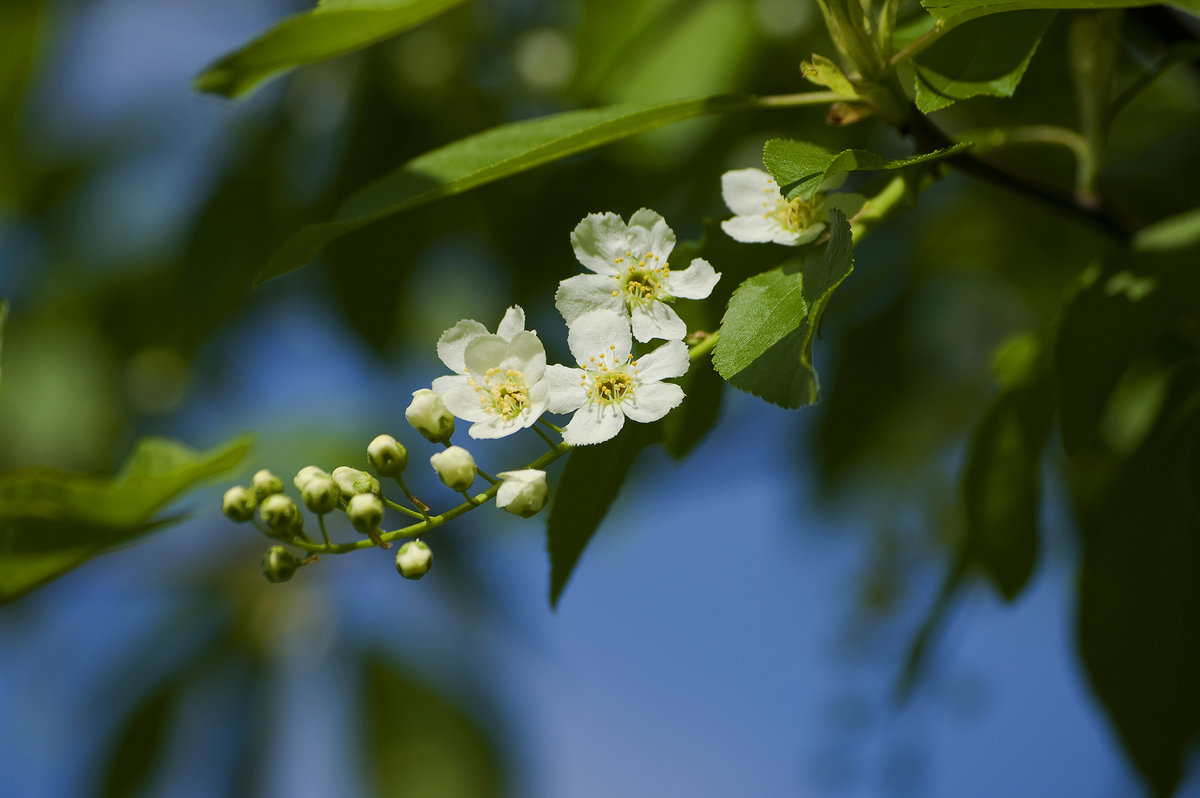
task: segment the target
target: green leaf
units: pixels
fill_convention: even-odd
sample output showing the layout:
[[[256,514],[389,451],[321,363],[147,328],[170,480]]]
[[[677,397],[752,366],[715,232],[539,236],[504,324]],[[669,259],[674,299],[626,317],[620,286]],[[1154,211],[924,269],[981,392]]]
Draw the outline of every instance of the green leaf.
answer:
[[[374,795],[384,798],[407,796],[471,796],[481,798],[498,797],[505,794],[505,768],[497,744],[480,720],[425,683],[378,656],[367,657],[362,680],[360,705],[364,714],[364,738],[359,745],[364,757],[358,770],[374,783]],[[477,699],[469,705],[478,711],[479,703]]]
[[[357,191],[340,207],[333,221],[305,226],[288,240],[255,278],[256,285],[307,264],[329,243],[342,236],[388,216],[507,177],[565,157],[676,122],[716,112],[746,107],[746,99],[726,95],[658,105],[625,105],[568,112],[544,118],[511,123],[465,138],[424,154]]]
[[[713,360],[716,370],[734,386],[778,405],[793,408],[815,403],[818,396],[818,378],[811,362],[812,341],[826,306],[834,290],[853,270],[853,250],[849,225],[843,214],[835,210],[830,215],[831,239],[823,251],[789,261],[777,268],[751,278],[741,284],[731,298],[720,328],[720,338],[714,350]]]
[[[619,492],[637,455],[661,435],[661,426],[628,423],[616,438],[601,445],[580,447],[571,451],[559,481],[547,521],[547,546],[550,562],[550,604],[555,608],[579,559]]]
[[[724,381],[707,362],[693,364],[688,373],[679,381],[686,394],[684,402],[663,419],[663,442],[667,452],[677,459],[685,458],[707,435],[715,425],[719,417]]]
[[[0,377],[2,377],[3,334],[8,315],[9,305],[7,299],[0,301]],[[2,380],[0,380],[0,387],[2,387]]]
[[[866,150],[851,149],[833,153],[815,144],[787,139],[770,139],[764,146],[764,164],[787,199],[810,200],[823,186],[827,188],[845,174],[861,170],[891,170],[944,158],[955,154],[969,147],[970,143],[963,143],[931,152],[890,161]]]
[[[102,788],[99,794],[105,798],[129,798],[143,793],[155,764],[161,760],[166,749],[168,726],[179,686],[178,681],[172,680],[148,695],[125,721],[116,738],[102,782]]]
[[[985,16],[997,13],[1030,10],[1050,10],[1128,8],[1159,4],[1159,0],[922,0],[922,4],[944,27],[949,28]],[[1200,15],[1200,0],[1175,0],[1168,4],[1194,15]]]
[[[1002,15],[968,24],[943,37],[922,54],[919,62],[914,62],[916,105],[923,114],[946,108],[957,101],[979,96],[1011,97],[1024,74],[1054,14],[1049,11]]]
[[[195,79],[194,88],[199,91],[215,93],[231,98],[241,96],[269,77],[302,65],[346,54],[400,33],[464,2],[460,0],[326,0],[311,11],[288,18],[244,46],[213,63]]]
[[[106,549],[128,541],[178,518],[154,520],[152,516],[180,493],[200,481],[223,473],[234,467],[247,452],[250,444],[242,439],[206,453],[198,453],[170,440],[150,438],[141,440],[119,474],[114,479],[36,468],[0,472],[0,604],[6,603],[81,564]]]

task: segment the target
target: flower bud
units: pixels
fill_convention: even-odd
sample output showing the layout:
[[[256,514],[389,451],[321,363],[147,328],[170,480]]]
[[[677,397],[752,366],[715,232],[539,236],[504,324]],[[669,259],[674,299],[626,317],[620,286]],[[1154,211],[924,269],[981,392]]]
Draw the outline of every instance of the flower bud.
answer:
[[[475,461],[469,451],[459,446],[451,446],[446,449],[431,456],[430,462],[441,480],[450,489],[461,492],[467,490],[475,479],[476,473]]]
[[[282,546],[271,546],[261,559],[261,569],[267,580],[273,583],[285,582],[291,579],[299,565],[299,561],[292,553]]]
[[[433,555],[429,547],[423,541],[413,540],[406,543],[399,548],[396,557],[396,564],[397,570],[404,578],[416,580],[421,578],[430,570],[433,559]]]
[[[257,500],[261,502],[268,496],[284,492],[282,480],[266,469],[261,469],[254,474],[252,478],[251,485]]]
[[[503,480],[496,495],[496,506],[524,518],[529,518],[541,510],[546,503],[548,492],[545,472],[537,469],[524,469],[515,471],[502,472],[497,475]]]
[[[222,511],[226,517],[235,522],[241,523],[250,520],[253,516],[256,505],[256,501],[252,491],[242,486],[233,486],[224,493],[222,504]]]
[[[448,442],[454,431],[454,419],[440,395],[431,389],[419,389],[413,393],[413,399],[405,412],[406,420],[419,432],[431,442],[440,443]]]
[[[356,530],[363,534],[375,537],[375,533],[383,519],[384,513],[383,503],[379,497],[371,493],[361,493],[350,497],[346,513]]]
[[[395,476],[401,474],[407,466],[408,458],[406,448],[390,435],[382,434],[372,440],[367,449],[368,462],[375,471],[382,476]]]
[[[366,472],[346,466],[340,466],[333,471],[332,478],[337,485],[343,497],[348,500],[355,495],[369,493],[377,495],[381,494],[381,487],[379,481]]]
[[[290,530],[298,514],[298,509],[292,499],[282,494],[272,494],[262,501],[259,508],[260,517],[272,531],[281,532]]]
[[[340,490],[336,482],[328,475],[322,472],[307,480],[301,490],[301,496],[304,503],[309,510],[318,514],[325,514],[337,508],[340,496]]]
[[[303,491],[304,488],[308,481],[317,476],[328,476],[323,470],[314,465],[310,465],[301,469],[294,477],[293,482],[297,490]]]

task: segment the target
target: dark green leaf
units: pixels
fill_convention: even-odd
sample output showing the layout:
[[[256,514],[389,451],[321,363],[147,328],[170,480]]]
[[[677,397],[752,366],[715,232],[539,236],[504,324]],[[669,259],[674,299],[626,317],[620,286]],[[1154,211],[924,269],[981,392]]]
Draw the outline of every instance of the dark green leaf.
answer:
[[[7,319],[9,305],[7,300],[0,300],[0,376],[2,376],[3,335],[5,326]],[[3,382],[0,382],[1,387]]]
[[[178,684],[170,682],[146,696],[125,721],[122,729],[118,732],[115,745],[108,762],[100,793],[105,798],[129,798],[142,792],[150,779],[154,765],[161,760],[166,747],[168,724]]]
[[[559,481],[547,521],[547,546],[550,562],[550,604],[556,606],[582,554],[619,492],[637,455],[662,434],[660,426],[628,423],[616,438],[601,445],[579,447],[571,451]]]
[[[309,225],[292,236],[255,277],[256,284],[306,265],[330,242],[366,225],[424,203],[456,194],[571,155],[669,124],[707,114],[744,107],[746,101],[729,95],[658,105],[626,105],[568,112],[538,119],[507,124],[455,142],[422,155],[359,190],[343,204],[331,222]]]
[[[816,402],[818,394],[818,378],[811,362],[812,341],[824,310],[833,292],[853,270],[853,252],[849,224],[839,211],[833,210],[830,218],[831,238],[823,251],[790,261],[775,269],[748,279],[740,285],[731,298],[724,316],[713,358],[715,368],[732,385],[781,406],[793,408]]]
[[[891,170],[948,157],[969,147],[970,143],[963,143],[924,154],[889,161],[868,151],[852,149],[834,153],[812,143],[786,139],[770,139],[764,146],[764,164],[787,198],[809,200],[825,185],[834,182],[842,175],[859,170]]]
[[[914,64],[915,74],[916,105],[923,114],[945,108],[957,101],[979,96],[1011,97],[1024,74],[1049,24],[1055,16],[1050,11],[1002,15],[970,23],[945,36],[924,52]]]
[[[714,427],[719,417],[724,381],[707,361],[695,363],[680,382],[686,394],[683,404],[667,415],[663,422],[664,447],[674,458],[681,459],[688,455]]]
[[[922,5],[945,27],[952,27],[980,17],[1002,12],[1037,10],[1096,9],[1137,7],[1157,4],[1159,0],[922,0]],[[1200,0],[1175,0],[1169,4],[1195,15],[1200,15]]]
[[[247,441],[237,441],[206,453],[198,453],[172,441],[151,438],[141,441],[115,479],[36,468],[0,473],[0,603],[8,602],[108,549],[176,519],[151,519],[157,511],[193,484],[232,469],[250,448]]]
[[[349,53],[400,33],[465,1],[458,0],[326,0],[311,11],[288,18],[249,43],[215,62],[195,79],[195,89],[233,98],[244,94],[269,77],[298,66]]]
[[[363,674],[361,706],[364,713],[364,739],[359,747],[365,752],[360,771],[374,782],[375,795],[384,798],[407,796],[469,796],[481,798],[498,797],[505,793],[505,776],[502,758],[495,742],[477,719],[428,685],[379,657],[369,657]]]

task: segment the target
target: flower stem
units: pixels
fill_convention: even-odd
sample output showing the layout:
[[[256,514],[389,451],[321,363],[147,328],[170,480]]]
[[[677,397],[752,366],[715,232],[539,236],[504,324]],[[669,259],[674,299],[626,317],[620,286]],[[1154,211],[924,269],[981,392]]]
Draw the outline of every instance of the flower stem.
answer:
[[[326,527],[324,515],[323,513],[318,515],[318,524],[323,537],[325,546],[327,547],[331,546],[331,542]]]
[[[424,515],[409,508],[392,501],[385,497],[381,497],[384,505],[390,508],[416,519],[424,519]]]

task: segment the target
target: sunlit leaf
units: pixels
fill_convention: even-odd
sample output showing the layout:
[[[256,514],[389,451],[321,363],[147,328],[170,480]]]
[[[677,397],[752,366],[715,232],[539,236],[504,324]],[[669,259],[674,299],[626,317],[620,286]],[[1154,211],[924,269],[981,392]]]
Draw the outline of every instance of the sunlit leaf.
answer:
[[[558,483],[547,521],[547,549],[550,561],[550,604],[556,606],[580,558],[617,496],[637,455],[661,434],[660,426],[628,423],[616,438],[601,445],[580,447],[571,451]]]
[[[922,0],[922,5],[945,26],[952,26],[995,13],[1030,10],[1049,10],[1127,8],[1159,4],[1159,0]],[[1196,15],[1200,15],[1200,0],[1176,0],[1167,4]]]
[[[468,190],[562,158],[665,125],[706,114],[743,107],[746,101],[736,97],[720,96],[659,105],[628,105],[568,112],[548,117],[506,124],[426,153],[357,191],[340,207],[333,221],[306,226],[289,239],[255,278],[257,284],[308,264],[328,243],[368,224],[419,205]]]
[[[748,279],[740,285],[731,298],[721,325],[721,337],[714,350],[713,363],[718,372],[734,386],[778,405],[793,408],[817,402],[818,378],[811,362],[812,343],[825,308],[834,291],[854,268],[849,224],[841,213],[835,210],[830,215],[831,238],[824,249],[790,261],[775,269]]]
[[[175,497],[200,481],[226,472],[238,463],[250,447],[247,441],[237,441],[202,454],[171,441],[152,438],[141,441],[115,479],[37,468],[0,472],[0,603],[8,602],[104,551],[176,519],[153,519],[153,515]]]
[[[812,143],[787,139],[772,139],[765,142],[763,159],[764,164],[787,199],[810,200],[818,190],[836,183],[841,176],[855,171],[892,170],[948,157],[969,147],[967,142],[927,153],[905,158],[889,160],[865,150],[852,149],[834,153]]]
[[[916,104],[921,113],[928,113],[945,108],[957,101],[977,96],[1010,97],[1014,93],[1054,15],[1048,12],[1002,15],[965,25],[942,38],[919,56],[919,60],[914,63]]]
[[[215,93],[233,98],[244,94],[269,77],[298,66],[349,53],[400,33],[460,4],[466,0],[326,0],[311,11],[288,18],[247,44],[215,62],[195,79],[195,89]]]

